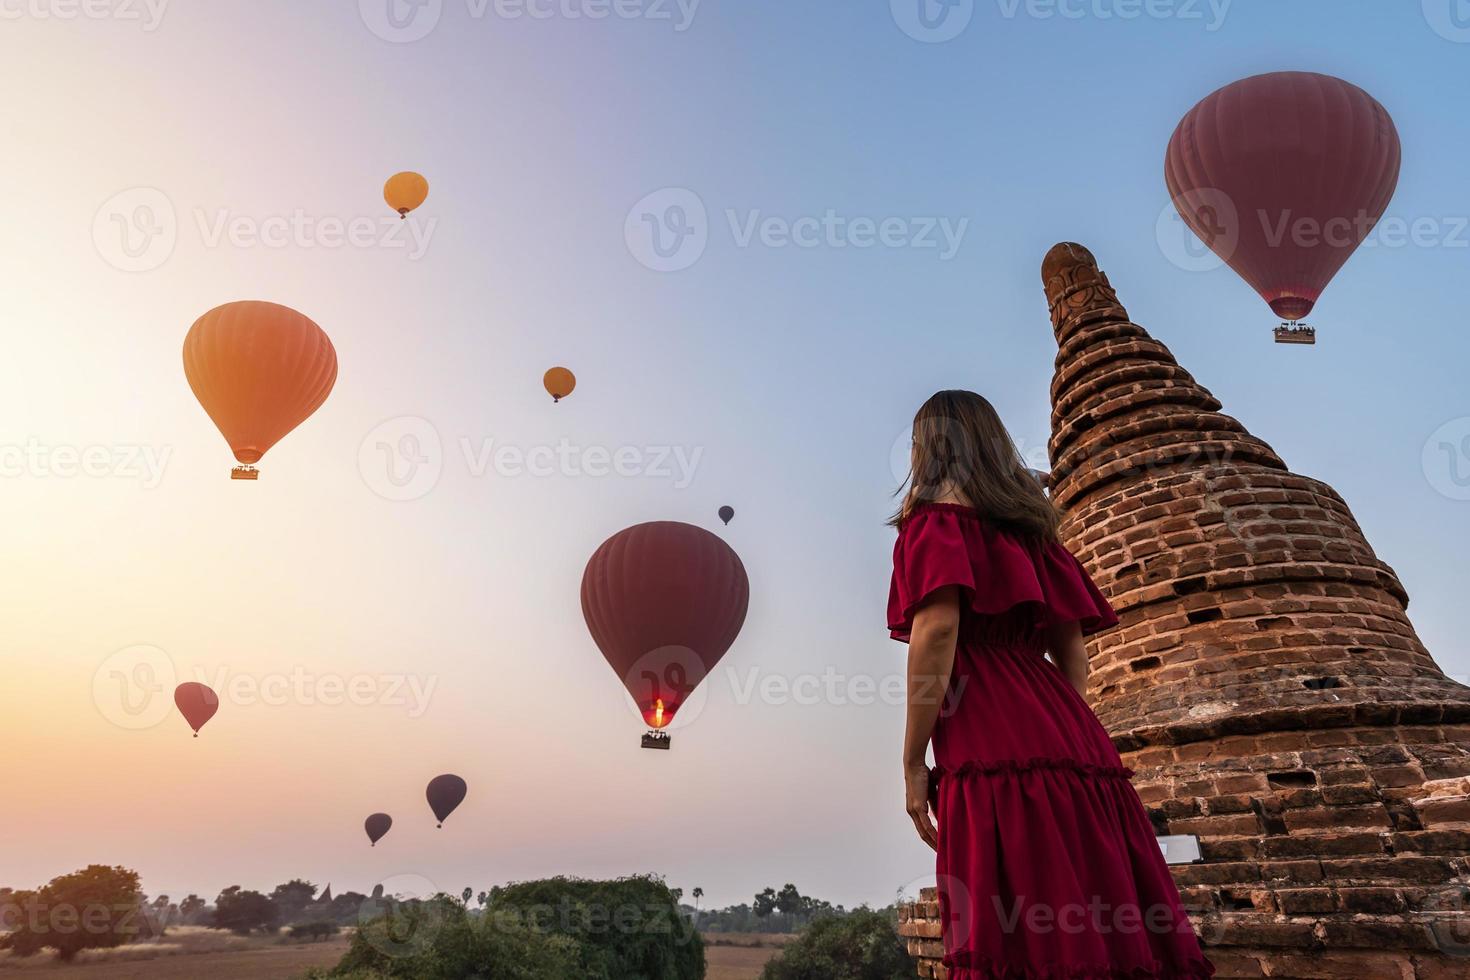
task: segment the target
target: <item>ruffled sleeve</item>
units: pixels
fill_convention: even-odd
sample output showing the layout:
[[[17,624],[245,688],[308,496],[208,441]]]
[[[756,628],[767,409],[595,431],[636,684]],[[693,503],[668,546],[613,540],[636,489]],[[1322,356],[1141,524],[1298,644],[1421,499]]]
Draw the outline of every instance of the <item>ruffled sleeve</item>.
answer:
[[[888,608],[888,627],[893,638],[908,641],[916,611],[938,590],[953,585],[961,588],[963,608],[975,616],[998,616],[1020,607],[1032,610],[1038,627],[1078,622],[1086,635],[1117,625],[1115,612],[1075,557],[1062,544],[1029,545],[979,517],[972,509],[955,505],[931,504],[921,506],[905,523],[896,542]]]

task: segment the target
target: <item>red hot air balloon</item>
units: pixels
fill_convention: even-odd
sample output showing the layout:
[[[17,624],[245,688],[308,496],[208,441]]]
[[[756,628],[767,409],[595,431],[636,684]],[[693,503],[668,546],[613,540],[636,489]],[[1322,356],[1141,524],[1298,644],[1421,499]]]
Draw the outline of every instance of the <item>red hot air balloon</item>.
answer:
[[[364,828],[372,846],[388,832],[392,824],[392,819],[390,815],[383,813],[373,813],[365,820]]]
[[[177,686],[174,695],[175,704],[193,730],[196,738],[200,729],[215,715],[219,706],[219,698],[212,689],[200,682],[186,682]]]
[[[1169,142],[1165,166],[1166,184],[1181,217],[1194,233],[1261,295],[1279,317],[1294,324],[1310,312],[1326,286],[1381,218],[1396,188],[1402,148],[1389,112],[1365,91],[1338,78],[1308,72],[1276,72],[1239,80],[1209,95],[1185,115]]]
[[[440,827],[445,819],[455,810],[464,799],[467,793],[467,785],[462,778],[451,774],[438,775],[428,783],[426,797]]]
[[[692,691],[716,665],[738,636],[748,608],[749,582],[739,557],[721,538],[701,528],[678,522],[652,522],[629,527],[606,540],[588,561],[581,588],[582,608],[591,636],[632,697],[647,724],[654,730],[644,737],[645,748],[669,748],[669,736],[663,731]]]
[[[191,389],[230,446],[240,465],[231,472],[234,479],[257,479],[255,465],[270,448],[312,414],[326,400],[337,378],[337,359],[333,345],[325,333],[310,319],[287,307],[259,300],[229,303],[204,313],[191,327],[183,344],[183,364]]]

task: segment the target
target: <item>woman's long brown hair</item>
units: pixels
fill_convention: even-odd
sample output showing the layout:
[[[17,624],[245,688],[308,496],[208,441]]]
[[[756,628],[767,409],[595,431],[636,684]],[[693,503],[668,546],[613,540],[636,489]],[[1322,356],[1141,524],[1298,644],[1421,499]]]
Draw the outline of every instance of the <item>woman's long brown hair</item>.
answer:
[[[977,393],[961,390],[939,391],[926,401],[914,418],[910,472],[904,483],[909,488],[890,525],[901,526],[917,506],[953,494],[1002,527],[1029,538],[1052,542],[1058,538],[1058,516],[1037,477],[1029,470],[991,403]]]

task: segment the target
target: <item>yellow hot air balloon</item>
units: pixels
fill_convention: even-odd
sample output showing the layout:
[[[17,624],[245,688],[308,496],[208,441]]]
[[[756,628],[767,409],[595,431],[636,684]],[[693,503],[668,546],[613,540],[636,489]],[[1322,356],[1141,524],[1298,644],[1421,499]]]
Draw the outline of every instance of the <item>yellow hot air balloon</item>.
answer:
[[[565,397],[573,392],[577,380],[571,371],[563,367],[553,367],[546,372],[543,379],[545,388],[553,398],[554,402],[558,402]]]
[[[384,185],[384,199],[403,219],[411,211],[422,205],[428,195],[429,187],[427,180],[416,172],[406,171],[392,175]]]

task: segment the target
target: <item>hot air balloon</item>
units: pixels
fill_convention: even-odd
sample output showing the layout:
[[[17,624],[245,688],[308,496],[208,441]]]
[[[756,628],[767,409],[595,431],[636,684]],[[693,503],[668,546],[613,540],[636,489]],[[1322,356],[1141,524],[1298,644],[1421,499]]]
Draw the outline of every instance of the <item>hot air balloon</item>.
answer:
[[[593,639],[634,700],[651,731],[642,739],[645,748],[668,749],[670,741],[666,728],[689,695],[720,660],[739,634],[749,603],[749,582],[739,557],[722,539],[706,530],[680,522],[650,522],[619,531],[600,546],[588,562],[581,587],[582,611]]]
[[[426,796],[429,804],[438,822],[438,826],[442,827],[442,822],[460,805],[467,793],[467,785],[462,778],[451,774],[445,774],[434,777],[427,786]]]
[[[719,508],[718,515],[724,524],[728,525],[735,515],[734,509],[728,505],[724,505]]]
[[[571,394],[575,387],[576,381],[575,377],[571,371],[563,367],[553,367],[546,372],[543,379],[544,386],[555,402],[559,402],[563,398]]]
[[[367,817],[364,824],[364,828],[372,846],[388,832],[392,824],[392,819],[390,815],[383,813],[375,813]]]
[[[1402,156],[1397,131],[1387,111],[1365,91],[1339,78],[1308,72],[1276,72],[1239,80],[1209,95],[1186,114],[1169,142],[1165,166],[1166,184],[1181,217],[1194,233],[1249,284],[1285,323],[1277,331],[1278,341],[1311,343],[1316,332],[1297,323],[1307,316],[1329,282],[1381,218],[1395,190]]]
[[[218,696],[210,687],[198,682],[186,682],[177,686],[174,695],[175,704],[193,730],[196,739],[200,729],[215,715],[219,706]]]
[[[309,318],[285,306],[261,301],[240,301],[219,306],[200,317],[189,330],[183,345],[184,370],[192,391],[229,444],[240,465],[231,470],[233,479],[257,479],[258,472],[253,465],[277,442],[310,416],[327,398],[337,378],[337,355],[327,335]]]
[[[408,213],[422,205],[428,196],[429,188],[427,180],[416,172],[406,171],[395,174],[385,182],[383,194],[387,204],[400,214],[401,219],[405,219]]]

